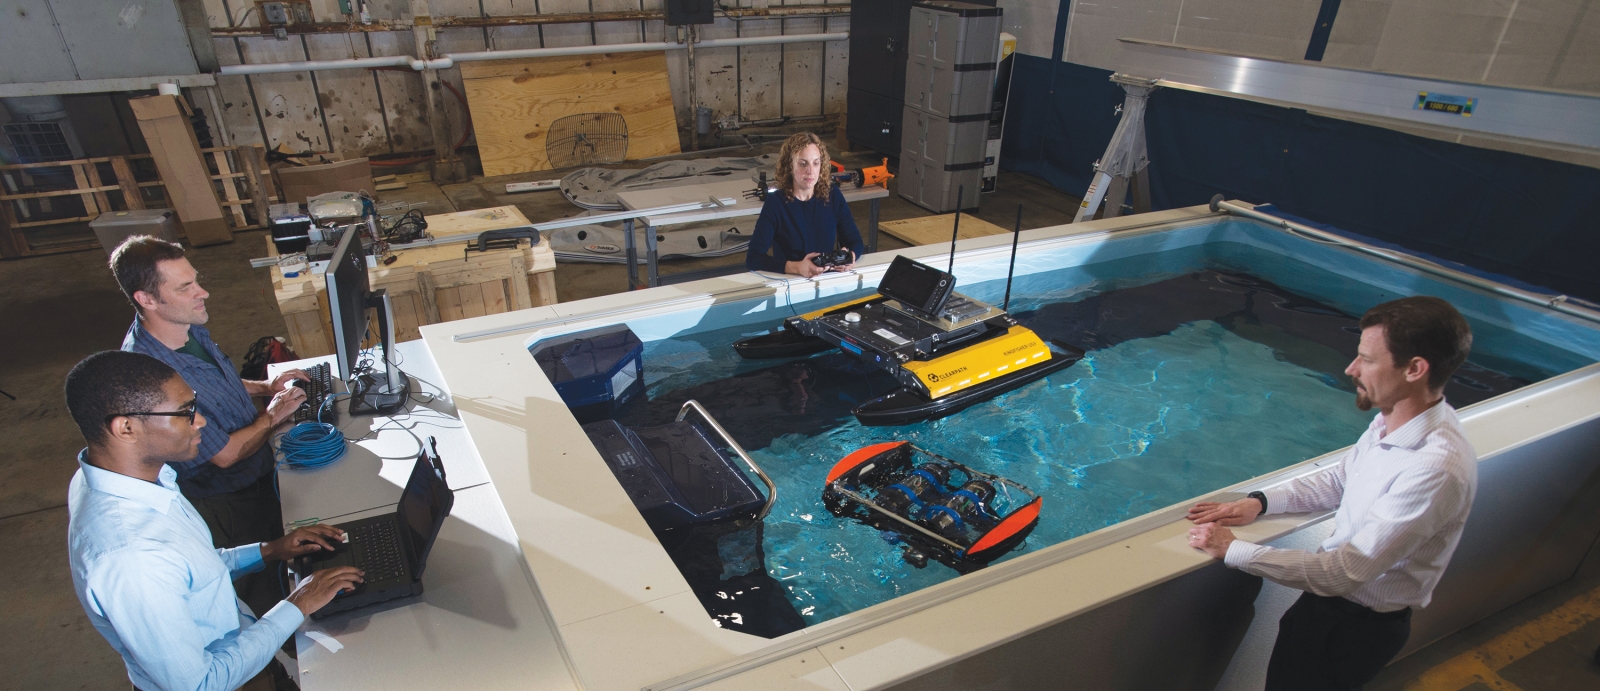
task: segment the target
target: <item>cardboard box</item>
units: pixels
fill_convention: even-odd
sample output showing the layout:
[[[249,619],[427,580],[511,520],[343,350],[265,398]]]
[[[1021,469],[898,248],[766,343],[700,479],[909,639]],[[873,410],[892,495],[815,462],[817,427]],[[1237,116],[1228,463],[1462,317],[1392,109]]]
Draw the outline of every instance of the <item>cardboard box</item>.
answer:
[[[190,243],[196,246],[231,243],[233,239],[191,123],[189,105],[180,97],[169,95],[156,95],[140,98],[130,99],[129,103],[156,164],[167,196]]]
[[[308,197],[335,191],[356,192],[364,190],[370,193],[375,192],[370,163],[366,157],[327,164],[276,168],[273,172],[277,179],[282,202],[306,204]]]

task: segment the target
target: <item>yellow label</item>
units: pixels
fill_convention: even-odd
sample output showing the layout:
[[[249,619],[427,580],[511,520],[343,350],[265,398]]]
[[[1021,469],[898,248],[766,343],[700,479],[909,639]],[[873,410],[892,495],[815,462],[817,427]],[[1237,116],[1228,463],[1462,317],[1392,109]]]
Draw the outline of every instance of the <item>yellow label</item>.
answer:
[[[904,364],[902,368],[916,376],[930,399],[937,399],[1006,374],[1048,361],[1052,355],[1045,342],[1027,327],[1012,326],[1005,335],[926,361],[915,361]]]

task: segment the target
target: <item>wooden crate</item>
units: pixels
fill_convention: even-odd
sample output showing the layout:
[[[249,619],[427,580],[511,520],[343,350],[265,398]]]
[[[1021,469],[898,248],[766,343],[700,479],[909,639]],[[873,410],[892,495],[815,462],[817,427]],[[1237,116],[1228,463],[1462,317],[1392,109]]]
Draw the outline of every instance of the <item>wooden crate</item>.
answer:
[[[425,325],[557,303],[553,272],[556,266],[553,252],[545,242],[530,248],[525,243],[519,248],[466,253],[464,244],[452,244],[394,253],[395,262],[368,270],[371,289],[385,289],[390,297],[397,340],[404,341],[420,338],[419,327]],[[294,350],[302,357],[326,355],[335,352],[329,328],[331,321],[324,276],[303,274],[286,279],[280,267],[271,268],[274,293]],[[275,253],[268,237],[269,254]]]

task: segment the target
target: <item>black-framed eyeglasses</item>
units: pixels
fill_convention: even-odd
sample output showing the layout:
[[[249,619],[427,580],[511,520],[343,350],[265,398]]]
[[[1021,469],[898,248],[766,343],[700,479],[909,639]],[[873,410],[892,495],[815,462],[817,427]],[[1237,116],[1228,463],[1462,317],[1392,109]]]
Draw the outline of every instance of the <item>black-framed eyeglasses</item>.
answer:
[[[108,424],[117,417],[178,417],[187,418],[188,423],[192,426],[198,411],[198,405],[197,400],[192,400],[178,411],[153,412],[130,412],[113,414],[105,416],[105,424]]]

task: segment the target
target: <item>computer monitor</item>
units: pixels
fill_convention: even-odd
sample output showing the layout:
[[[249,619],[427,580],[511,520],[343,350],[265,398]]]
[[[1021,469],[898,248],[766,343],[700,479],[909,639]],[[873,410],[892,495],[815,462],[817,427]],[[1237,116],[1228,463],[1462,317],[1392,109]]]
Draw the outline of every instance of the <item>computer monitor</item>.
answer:
[[[944,307],[953,292],[956,279],[953,275],[902,256],[896,256],[882,278],[877,290],[881,295],[896,300],[909,309],[927,316],[936,316]]]
[[[351,416],[391,413],[403,407],[409,394],[409,380],[394,364],[394,328],[389,297],[384,290],[370,291],[367,260],[361,246],[359,229],[353,226],[343,234],[336,246],[325,274],[339,378],[345,382],[351,395],[348,411]],[[377,308],[382,352],[381,367],[361,368],[361,344],[368,332],[368,308]]]

